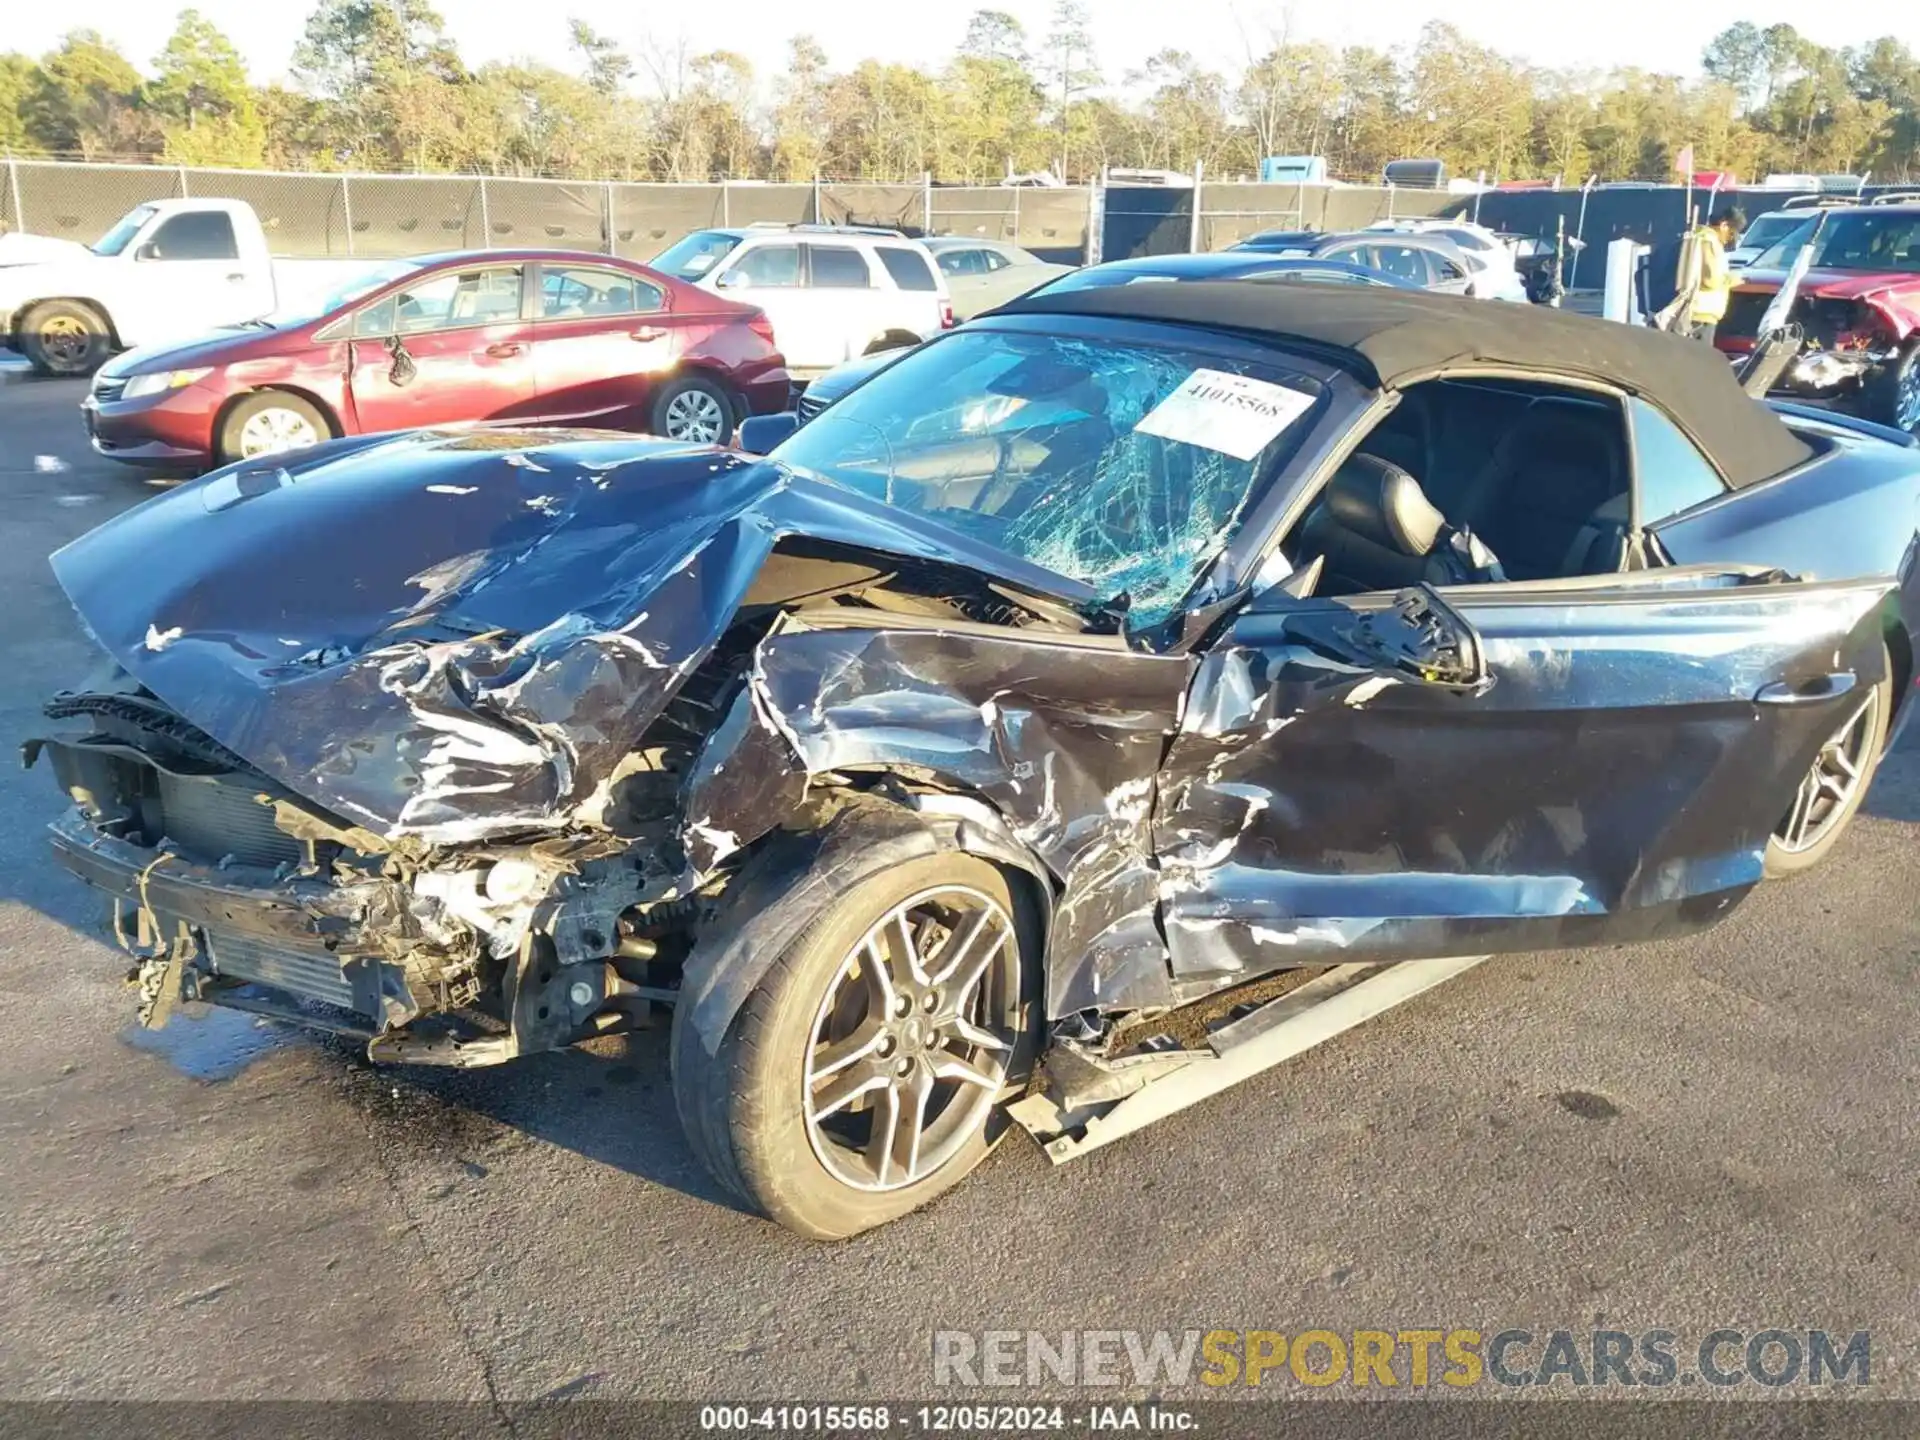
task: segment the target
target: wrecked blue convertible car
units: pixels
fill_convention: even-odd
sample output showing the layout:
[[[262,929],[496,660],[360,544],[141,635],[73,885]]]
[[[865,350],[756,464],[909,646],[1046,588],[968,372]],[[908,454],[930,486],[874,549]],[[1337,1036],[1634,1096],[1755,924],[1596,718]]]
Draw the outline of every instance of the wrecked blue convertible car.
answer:
[[[743,1201],[808,1236],[845,1236],[902,1214],[956,1183],[1009,1127],[1042,1110],[1068,1135],[1199,1046],[1216,1018],[1244,1017],[1322,970],[1675,936],[1717,922],[1760,880],[1824,857],[1860,804],[1911,683],[1920,453],[1891,431],[1754,403],[1708,347],[1552,312],[1408,296],[1194,283],[1036,296],[923,347],[840,401],[765,458],[590,432],[443,432],[352,439],[216,473],[127,512],[54,556],[58,578],[109,662],[47,707],[57,731],[35,742],[74,804],[51,832],[60,862],[107,894],[149,1024],[183,1003],[228,1004],[358,1037],[375,1061],[481,1066],[626,1030],[671,1009],[673,1086],[692,1148]]]

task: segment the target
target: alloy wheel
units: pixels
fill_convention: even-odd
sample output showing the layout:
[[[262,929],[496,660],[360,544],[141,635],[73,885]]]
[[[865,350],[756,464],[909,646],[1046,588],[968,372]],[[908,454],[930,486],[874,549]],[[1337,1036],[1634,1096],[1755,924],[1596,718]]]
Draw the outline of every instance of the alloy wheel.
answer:
[[[78,365],[85,359],[91,344],[91,336],[85,325],[71,315],[56,315],[42,323],[40,333],[41,345],[48,359],[63,367]]]
[[[246,419],[240,432],[240,452],[245,459],[318,444],[320,436],[308,418],[291,409],[275,407],[259,411]]]
[[[1774,840],[1783,849],[1797,854],[1817,846],[1848,814],[1869,767],[1870,750],[1878,734],[1879,693],[1877,689],[1825,743],[1796,792],[1792,805],[1776,830]]]
[[[698,443],[715,443],[725,431],[725,414],[720,401],[706,390],[688,389],[673,397],[667,406],[666,427],[668,438]]]
[[[1898,428],[1909,431],[1920,430],[1920,358],[1908,364],[1900,375],[1895,400],[1895,423]]]
[[[1019,948],[1011,918],[999,902],[971,887],[948,886],[923,892],[897,905],[866,932],[840,965],[816,1013],[805,1063],[803,1100],[808,1138],[817,1159],[841,1182],[856,1189],[885,1192],[921,1182],[950,1162],[987,1120],[1007,1077],[1014,1039],[1005,1022],[1018,988]]]

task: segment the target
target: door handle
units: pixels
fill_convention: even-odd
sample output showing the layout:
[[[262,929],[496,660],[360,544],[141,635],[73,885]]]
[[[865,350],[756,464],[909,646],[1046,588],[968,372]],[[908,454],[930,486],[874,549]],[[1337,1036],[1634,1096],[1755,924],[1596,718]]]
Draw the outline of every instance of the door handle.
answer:
[[[638,342],[649,342],[665,338],[667,332],[660,328],[649,326],[644,326],[630,332],[630,338]]]
[[[244,272],[236,272],[227,274],[227,281],[234,283],[242,283],[246,281],[248,277]]]
[[[1780,682],[1763,687],[1754,697],[1756,703],[1775,706],[1792,706],[1818,703],[1844,695],[1855,688],[1858,679],[1852,672],[1836,672],[1794,685]]]
[[[523,348],[519,342],[501,342],[487,346],[485,352],[489,356],[497,358],[508,358],[520,354]]]

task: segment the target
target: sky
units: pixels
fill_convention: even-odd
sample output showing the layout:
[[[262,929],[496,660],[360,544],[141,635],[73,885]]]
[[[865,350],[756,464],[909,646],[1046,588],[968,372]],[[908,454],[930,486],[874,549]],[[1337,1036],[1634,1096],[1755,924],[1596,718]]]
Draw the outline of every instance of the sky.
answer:
[[[1488,0],[1368,0],[1363,4],[1286,4],[1281,0],[1089,0],[1098,64],[1113,83],[1161,48],[1184,48],[1215,69],[1236,70],[1283,33],[1298,39],[1388,47],[1409,42],[1430,19],[1450,22],[1474,39],[1540,66],[1603,69],[1624,65],[1693,74],[1706,41],[1739,18],[1763,25],[1786,19],[1823,45],[1850,45],[1891,33],[1920,50],[1920,4],[1844,4],[1810,15],[1805,5],[1764,12],[1746,0],[1614,0],[1604,6]],[[1036,37],[1046,30],[1053,0],[949,0],[936,6],[909,0],[838,0],[810,7],[790,0],[728,0],[705,8],[715,23],[687,27],[682,6],[644,6],[632,0],[564,0],[529,8],[506,0],[436,0],[467,64],[526,57],[568,67],[567,18],[575,15],[636,53],[647,47],[738,50],[765,76],[780,72],[788,36],[805,29],[822,43],[836,69],[869,58],[937,66],[956,50],[974,8],[997,8],[1015,14]],[[163,45],[179,7],[164,0],[0,0],[0,48],[42,53],[73,27],[98,29],[145,69]],[[237,43],[256,79],[283,79],[311,0],[195,0],[195,7]]]

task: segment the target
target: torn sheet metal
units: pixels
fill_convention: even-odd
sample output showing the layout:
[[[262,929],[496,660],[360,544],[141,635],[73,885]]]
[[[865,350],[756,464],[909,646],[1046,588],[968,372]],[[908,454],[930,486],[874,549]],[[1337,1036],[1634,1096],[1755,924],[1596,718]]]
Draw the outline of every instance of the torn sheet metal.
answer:
[[[1600,605],[1452,591],[1451,602],[1479,635],[1494,682],[1478,690],[1432,682],[1365,657],[1376,645],[1341,642],[1340,625],[1364,629],[1366,603],[1311,602],[1244,616],[1202,663],[1164,776],[1154,824],[1166,934],[1179,994],[1201,993],[1228,979],[1299,965],[1654,937],[1710,923],[1754,883],[1782,798],[1752,784],[1753,775],[1800,772],[1882,666],[1877,607],[1889,589],[1885,582],[1786,588],[1769,602],[1762,581],[1728,577],[1723,595],[1695,574],[1690,594],[1667,589],[1657,577]],[[1758,703],[1781,676],[1808,693],[1792,703]],[[1706,638],[1677,648],[1673,634]]]
[[[1093,603],[1086,587],[849,492],[734,453],[587,433],[423,433],[329,444],[270,468],[228,470],[149,501],[55,553],[53,567],[88,628],[135,679],[271,778],[379,835],[450,844],[583,822],[619,828],[620,779],[649,724],[729,626],[776,542],[795,535],[991,576],[1071,607]]]
[[[684,805],[687,852],[696,865],[752,841],[790,813],[797,788],[809,776],[883,770],[985,799],[1060,885],[1050,943],[1049,1008],[1057,1015],[1079,1008],[1168,1003],[1166,953],[1155,919],[1157,891],[1149,824],[1157,772],[1191,671],[1190,659],[1132,650],[1120,641],[965,627],[854,624],[802,612],[783,623],[759,645],[749,685],[695,768]]]

